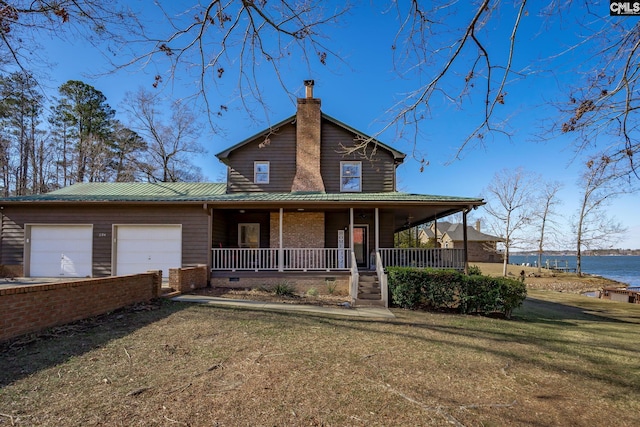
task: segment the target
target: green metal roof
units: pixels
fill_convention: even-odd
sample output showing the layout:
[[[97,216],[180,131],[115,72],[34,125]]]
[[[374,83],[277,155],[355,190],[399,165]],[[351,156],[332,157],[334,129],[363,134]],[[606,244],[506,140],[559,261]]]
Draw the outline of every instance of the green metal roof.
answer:
[[[427,195],[398,192],[360,193],[323,193],[319,192],[279,193],[258,192],[254,193],[232,193],[216,198],[216,200],[223,201],[235,201],[269,202],[290,201],[319,202],[351,202],[355,201],[360,202],[440,202],[481,201],[481,199],[471,198],[463,198],[451,196]]]
[[[287,192],[274,193],[268,192],[226,193],[226,184],[222,183],[80,183],[46,194],[26,196],[19,196],[0,199],[0,203],[25,202],[169,202],[268,203],[291,202],[319,203],[362,202],[395,203],[445,203],[481,205],[483,199],[448,196],[414,194],[399,192],[363,193]]]
[[[84,201],[164,201],[199,200],[208,198],[212,196],[226,194],[226,183],[180,183],[79,183],[45,194],[26,196],[19,196],[0,199],[1,202],[24,201],[73,201],[77,202]]]

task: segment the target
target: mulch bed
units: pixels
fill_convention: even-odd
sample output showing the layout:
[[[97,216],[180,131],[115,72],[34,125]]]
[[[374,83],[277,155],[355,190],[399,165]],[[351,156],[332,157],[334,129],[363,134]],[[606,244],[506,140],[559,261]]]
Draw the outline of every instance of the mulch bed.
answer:
[[[320,294],[316,296],[295,294],[287,296],[277,295],[270,291],[258,289],[226,288],[215,287],[213,288],[204,288],[196,290],[190,294],[198,295],[234,299],[239,299],[257,301],[286,303],[289,304],[299,304],[321,306],[336,306],[350,301],[349,296],[339,295],[328,295]]]

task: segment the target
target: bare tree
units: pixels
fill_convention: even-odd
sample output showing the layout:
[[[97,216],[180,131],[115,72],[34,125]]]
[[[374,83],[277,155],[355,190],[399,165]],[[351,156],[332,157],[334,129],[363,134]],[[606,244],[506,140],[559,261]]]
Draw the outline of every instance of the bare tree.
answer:
[[[49,58],[43,55],[40,45],[40,39],[54,37],[64,40],[83,39],[104,48],[104,54],[116,52],[130,39],[140,33],[140,27],[135,12],[117,2],[105,2],[101,0],[58,0],[54,1],[38,0],[0,0],[0,57],[5,60],[0,62],[0,69],[4,67],[23,71],[32,70],[40,63],[48,63]]]
[[[113,155],[111,161],[111,168],[114,174],[113,179],[117,182],[130,182],[139,181],[144,172],[150,168],[144,162],[144,156],[148,147],[144,140],[135,132],[129,129],[117,120],[114,124],[114,130],[111,136],[111,144]]]
[[[546,130],[554,133],[574,134],[577,153],[589,150],[601,140],[606,140],[606,155],[613,161],[623,164],[627,173],[637,173],[634,157],[640,150],[640,134],[638,124],[640,74],[637,67],[640,62],[640,25],[636,18],[610,17],[608,2],[575,1],[561,2],[550,0],[541,2],[492,0],[465,2],[411,0],[410,5],[392,0],[401,23],[392,48],[397,72],[404,77],[419,77],[423,84],[410,91],[393,109],[394,114],[387,127],[396,125],[418,139],[421,124],[428,119],[432,108],[443,103],[452,103],[463,109],[482,101],[483,111],[477,116],[476,125],[458,147],[456,159],[470,146],[485,144],[491,134],[509,135],[508,129],[510,90],[521,79],[556,75],[555,70],[568,55],[577,55],[581,60],[571,62],[573,84],[560,91],[564,98],[557,102],[558,116],[548,118],[552,124]],[[551,46],[545,42],[546,55],[532,62],[528,49],[522,49],[523,41],[533,41],[538,36],[561,28],[570,24],[576,36],[563,45]],[[537,24],[539,34],[530,33]],[[451,22],[462,23],[458,28]]]
[[[486,189],[488,203],[485,208],[490,217],[495,234],[501,237],[504,248],[503,261],[503,275],[507,275],[507,266],[509,259],[510,250],[515,247],[522,238],[518,235],[530,222],[535,198],[534,176],[520,168],[513,170],[503,170],[495,174],[493,179]]]
[[[105,2],[101,0],[59,0],[52,2],[41,0],[0,0],[0,58],[6,58],[5,66],[27,70],[46,59],[40,55],[38,40],[43,37],[56,37],[64,40],[84,38],[100,49],[116,69],[129,67],[144,68],[153,62],[154,71],[152,84],[156,87],[166,82],[175,81],[176,77],[193,81],[194,95],[202,98],[212,118],[227,110],[226,102],[211,96],[218,80],[225,79],[237,85],[236,93],[249,113],[253,99],[264,106],[262,85],[277,80],[282,88],[293,97],[291,88],[284,82],[281,72],[282,63],[292,58],[306,63],[326,65],[330,58],[340,59],[327,44],[323,29],[336,24],[339,18],[349,10],[351,4],[330,5],[320,0],[282,0],[273,2],[240,0],[232,1],[213,0],[188,4],[165,1],[159,1],[147,6],[146,12],[158,12],[164,22],[159,24],[155,18],[152,25],[143,26],[144,18],[138,19],[141,11],[130,8],[127,2]],[[264,64],[272,70],[267,80]]]
[[[390,0],[370,6],[391,18],[398,27],[395,38],[389,41],[387,54],[393,57],[395,70],[401,77],[418,83],[393,107],[380,132],[395,126],[418,146],[432,111],[445,103],[473,111],[475,105],[481,105],[481,110],[467,136],[457,147],[455,158],[474,145],[484,145],[492,135],[510,135],[506,125],[510,116],[511,88],[524,78],[538,78],[543,74],[553,77],[557,62],[570,54],[581,58],[580,62],[571,61],[575,84],[564,88],[563,98],[558,103],[559,113],[552,118],[551,132],[575,135],[577,152],[586,152],[601,141],[606,141],[608,159],[624,164],[626,173],[637,173],[634,159],[640,149],[639,106],[640,23],[635,18],[610,17],[608,3],[579,0],[561,2],[554,0],[538,1],[474,0],[469,2],[412,0],[404,2]],[[194,95],[203,98],[211,119],[227,111],[229,98],[215,98],[219,81],[236,87],[235,95],[250,113],[255,100],[264,107],[263,87],[276,81],[292,98],[291,89],[282,72],[288,61],[304,62],[310,70],[341,60],[336,46],[343,46],[345,41],[326,38],[328,31],[339,22],[348,23],[350,2],[335,6],[321,0],[231,1],[212,0],[192,3],[161,1],[154,2],[164,21],[145,28],[134,12],[118,2],[105,3],[97,0],[59,0],[55,2],[16,0],[0,0],[0,56],[24,68],[33,53],[38,53],[35,41],[41,36],[82,37],[100,45],[106,54],[119,50],[119,55],[106,55],[121,61],[115,67],[153,68],[152,85],[157,86],[180,79],[194,83]],[[522,42],[572,24],[571,39],[564,45],[544,43],[546,57],[534,59]],[[365,148],[373,139],[365,139],[359,142]]]
[[[338,20],[350,7],[349,2],[336,6],[320,0],[234,1],[211,0],[206,2],[175,8],[175,4],[157,2],[169,32],[147,31],[144,36],[133,43],[139,53],[127,61],[113,64],[118,68],[147,65],[150,61],[156,66],[166,64],[165,71],[155,74],[153,85],[157,87],[168,81],[174,81],[177,75],[186,76],[195,82],[194,96],[202,98],[206,106],[210,119],[223,114],[227,109],[226,100],[221,102],[210,95],[217,86],[218,81],[234,82],[239,100],[247,112],[252,113],[254,101],[262,107],[264,114],[268,116],[268,109],[263,98],[263,86],[277,81],[281,88],[294,100],[293,91],[284,80],[282,73],[283,63],[294,58],[299,62],[306,63],[310,70],[317,64],[326,65],[330,58],[341,59],[327,44],[323,29],[336,24]]]
[[[34,191],[35,184],[33,179],[38,170],[33,169],[34,164],[35,148],[37,140],[41,133],[38,128],[42,111],[42,95],[35,88],[36,84],[31,74],[22,72],[16,72],[6,76],[0,76],[0,126],[6,137],[12,141],[8,154],[15,153],[15,188],[9,192],[18,195],[24,195]]]
[[[539,273],[541,272],[542,256],[545,246],[549,240],[547,232],[555,229],[556,223],[553,218],[556,214],[555,209],[560,203],[557,197],[559,191],[562,187],[562,183],[557,182],[543,183],[540,194],[536,203],[536,208],[532,211],[532,215],[534,223],[537,227],[538,233],[538,257],[537,264]],[[560,234],[556,232],[555,234]]]
[[[586,163],[586,168],[579,182],[583,190],[577,215],[573,225],[576,238],[576,269],[578,276],[582,275],[581,263],[582,249],[592,249],[603,248],[617,242],[625,230],[620,224],[607,217],[603,209],[616,196],[634,191],[633,187],[625,173],[619,170],[620,165],[606,156],[590,158]]]
[[[137,92],[127,94],[126,107],[132,121],[131,127],[147,141],[147,168],[145,172],[149,181],[156,182],[196,181],[201,178],[201,171],[191,162],[191,156],[204,153],[204,149],[197,142],[201,130],[191,110],[181,102],[173,102],[170,107],[171,116],[164,119],[158,107],[163,103],[159,96],[140,88]]]

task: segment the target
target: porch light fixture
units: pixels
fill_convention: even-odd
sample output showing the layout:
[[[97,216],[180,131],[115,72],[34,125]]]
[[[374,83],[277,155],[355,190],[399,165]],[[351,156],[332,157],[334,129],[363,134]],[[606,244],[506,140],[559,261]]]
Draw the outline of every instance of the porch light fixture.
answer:
[[[242,209],[238,211],[240,212],[239,213],[243,214],[246,212],[244,211],[246,210]]]
[[[304,208],[297,208],[297,211],[301,212],[304,211]]]

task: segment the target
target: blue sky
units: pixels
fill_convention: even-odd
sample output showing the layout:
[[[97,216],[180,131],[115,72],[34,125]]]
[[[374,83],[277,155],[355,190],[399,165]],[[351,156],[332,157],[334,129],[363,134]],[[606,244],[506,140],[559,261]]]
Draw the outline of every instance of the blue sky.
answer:
[[[508,120],[506,129],[512,136],[508,138],[497,134],[485,138],[484,144],[465,150],[461,159],[451,162],[455,150],[481,118],[481,99],[470,100],[463,109],[441,99],[434,100],[429,117],[423,122],[417,147],[412,140],[401,139],[393,129],[385,132],[377,138],[410,155],[399,170],[399,189],[406,192],[480,197],[498,170],[521,168],[540,175],[543,181],[560,181],[565,185],[560,194],[562,204],[559,209],[563,221],[575,214],[579,195],[576,185],[581,167],[580,157],[573,162],[574,154],[566,136],[538,142],[544,119],[554,118],[554,110],[548,106],[549,102],[561,99],[563,86],[574,81],[587,52],[577,51],[550,64],[540,62],[550,53],[561,50],[577,39],[570,15],[562,27],[546,28],[540,19],[532,16],[524,21],[518,49],[517,69],[536,64],[546,71],[528,76],[509,86],[505,104],[497,116]],[[282,77],[288,89],[300,97],[304,96],[303,79],[315,79],[314,95],[322,100],[323,112],[369,135],[376,135],[389,119],[388,111],[409,90],[425,82],[413,75],[401,76],[394,72],[391,57],[391,45],[398,23],[393,12],[382,13],[382,8],[363,2],[344,18],[345,23],[330,31],[331,44],[344,59],[346,64],[329,61],[329,67],[314,61],[310,69],[299,58],[293,57],[281,66]],[[263,72],[264,96],[270,107],[268,118],[258,109],[255,118],[251,119],[234,94],[233,78],[219,82],[219,93],[212,90],[209,96],[230,109],[217,123],[223,132],[211,133],[203,120],[201,143],[209,153],[196,161],[210,181],[223,180],[225,168],[215,158],[214,154],[295,113],[295,104],[279,87],[271,70],[264,64],[255,64]],[[143,72],[133,69],[95,76],[109,68],[102,56],[91,46],[78,42],[71,44],[57,40],[41,40],[55,65],[48,70],[53,88],[71,79],[83,80],[104,93],[112,107],[119,111],[124,94],[141,86],[151,90],[152,76],[163,65],[154,65]],[[618,198],[608,208],[608,214],[629,229],[627,236],[618,246],[624,248],[640,248],[639,198],[637,194]],[[193,83],[183,76],[164,89],[167,96],[177,99],[193,93]],[[509,22],[508,11],[493,24],[498,35]],[[451,25],[466,23],[466,15],[451,16]],[[412,155],[430,161],[422,173],[419,162]],[[601,14],[608,14],[608,2],[602,5]],[[496,45],[505,41],[498,38],[489,42]],[[148,7],[142,13],[154,13]],[[480,209],[474,215],[482,216]]]

